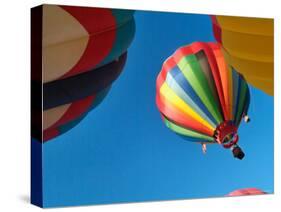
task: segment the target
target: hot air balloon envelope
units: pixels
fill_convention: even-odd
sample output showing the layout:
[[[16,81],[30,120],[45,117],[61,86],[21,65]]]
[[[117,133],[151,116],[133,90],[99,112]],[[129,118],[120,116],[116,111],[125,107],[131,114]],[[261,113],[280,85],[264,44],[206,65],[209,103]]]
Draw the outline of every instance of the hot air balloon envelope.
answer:
[[[232,148],[236,146],[238,141],[238,136],[237,132],[241,119],[247,114],[250,100],[250,95],[248,86],[242,75],[238,74],[233,67],[227,65],[219,44],[215,43],[209,43],[197,42],[190,45],[181,47],[171,56],[165,61],[157,79],[156,90],[156,102],[164,122],[168,128],[189,140],[205,144],[216,143],[222,144],[226,148]]]
[[[267,193],[259,189],[255,188],[244,188],[246,189],[242,189],[236,190],[228,194],[227,196],[237,196],[250,195],[254,195],[265,194]]]
[[[95,8],[51,5],[44,5],[42,8],[42,14],[36,14],[38,17],[32,19],[34,24],[33,33],[42,34],[42,41],[37,42],[42,44],[42,56],[35,59],[38,61],[42,58],[42,65],[37,64],[38,71],[32,71],[32,86],[37,92],[32,92],[32,99],[41,99],[42,95],[43,104],[39,101],[32,102],[32,109],[34,114],[32,122],[33,127],[33,137],[37,140],[47,141],[69,130],[75,126],[92,110],[104,99],[112,87],[112,83],[118,78],[124,67],[127,55],[127,50],[133,39],[135,31],[134,11],[130,10]],[[36,19],[42,19],[42,23],[37,23]],[[41,117],[43,117],[43,121],[41,124]]]

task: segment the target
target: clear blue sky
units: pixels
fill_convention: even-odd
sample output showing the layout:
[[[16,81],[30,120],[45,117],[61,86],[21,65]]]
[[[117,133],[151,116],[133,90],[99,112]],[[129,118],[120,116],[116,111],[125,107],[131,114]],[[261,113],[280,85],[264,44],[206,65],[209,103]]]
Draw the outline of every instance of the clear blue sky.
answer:
[[[199,15],[148,12],[135,12],[136,34],[133,42],[128,51],[128,58],[126,66],[122,74],[113,85],[112,89],[106,99],[77,126],[63,135],[45,144],[43,158],[44,162],[44,195],[46,206],[86,204],[177,199],[222,196],[238,188],[251,187],[256,187],[271,193],[273,188],[273,98],[251,87],[251,101],[249,113],[252,121],[248,124],[242,123],[239,130],[240,144],[247,156],[241,161],[233,158],[231,152],[217,145],[209,146],[207,154],[203,155],[201,151],[201,146],[185,140],[166,128],[162,122],[155,104],[155,81],[164,60],[169,56],[179,47],[195,41],[214,41],[209,16]]]

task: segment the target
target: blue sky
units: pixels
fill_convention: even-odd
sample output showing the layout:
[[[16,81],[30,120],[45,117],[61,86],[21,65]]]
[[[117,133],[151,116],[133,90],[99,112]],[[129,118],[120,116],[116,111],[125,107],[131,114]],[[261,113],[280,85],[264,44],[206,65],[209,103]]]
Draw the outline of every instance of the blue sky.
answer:
[[[104,101],[79,124],[73,129],[51,141],[44,144],[43,162],[44,186],[43,190],[46,206],[112,203],[117,202],[127,202],[224,196],[235,189],[249,187],[256,187],[268,192],[273,193],[273,98],[256,89],[251,87],[251,100],[249,113],[252,121],[248,124],[242,123],[239,130],[240,144],[247,156],[241,161],[233,158],[231,152],[217,145],[208,146],[208,151],[206,155],[202,155],[201,146],[185,140],[178,136],[167,128],[163,124],[155,104],[155,81],[164,60],[174,52],[178,47],[197,41],[214,41],[210,20],[209,16],[201,15],[149,12],[137,12],[135,14],[136,24],[136,34],[133,42],[128,51],[128,59],[124,70],[120,77],[115,81],[109,94]]]

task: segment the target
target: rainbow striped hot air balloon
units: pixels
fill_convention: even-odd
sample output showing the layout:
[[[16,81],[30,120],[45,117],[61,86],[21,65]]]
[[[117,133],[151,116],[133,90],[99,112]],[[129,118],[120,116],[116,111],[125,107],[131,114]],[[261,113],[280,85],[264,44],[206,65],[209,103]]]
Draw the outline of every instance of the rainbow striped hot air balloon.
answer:
[[[227,62],[243,75],[248,83],[270,95],[273,95],[274,91],[274,53],[273,49],[274,45],[274,23],[272,19],[240,17],[226,16],[212,16],[213,31],[216,39],[222,46],[223,52]]]
[[[254,195],[267,194],[267,193],[259,189],[255,188],[245,188],[243,189],[239,189],[231,192],[226,196],[239,196],[250,195]]]
[[[34,131],[33,137],[40,141],[47,141],[69,130],[79,123],[85,116],[103,100],[109,91],[113,82],[121,73],[125,64],[127,56],[127,50],[133,39],[135,31],[134,11],[127,10],[96,8],[65,6],[49,5],[43,5],[41,14],[35,14],[33,26],[34,33],[39,35],[42,30],[42,74],[40,69],[32,72],[32,83],[39,88],[34,90],[41,91],[41,85],[43,88],[43,107],[40,105],[34,109],[33,113],[42,113],[40,109],[43,109],[43,125],[41,122],[41,115],[37,116],[39,120],[33,120],[33,128],[38,130]]]
[[[183,136],[189,140],[205,144],[217,143],[226,148],[231,148],[235,157],[242,159],[245,155],[237,144],[238,140],[237,130],[243,117],[248,120],[247,114],[250,100],[250,95],[248,86],[242,75],[238,74],[234,69],[226,64],[219,44],[210,43],[197,42],[180,48],[164,62],[162,69],[157,78],[156,91],[156,103],[166,126],[176,133]]]

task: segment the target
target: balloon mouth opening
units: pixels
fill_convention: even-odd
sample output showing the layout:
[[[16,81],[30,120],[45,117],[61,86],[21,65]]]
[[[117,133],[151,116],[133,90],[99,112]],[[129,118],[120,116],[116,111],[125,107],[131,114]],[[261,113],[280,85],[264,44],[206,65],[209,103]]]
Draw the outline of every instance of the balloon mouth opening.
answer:
[[[216,127],[218,128],[216,128],[214,136],[216,141],[224,147],[227,148],[229,148],[237,143],[239,139],[239,137],[237,133],[237,128],[233,122],[231,121],[225,121]]]
[[[234,145],[238,142],[239,138],[237,133],[230,133],[226,135],[223,139],[222,144],[225,148],[229,148]]]

